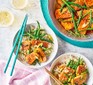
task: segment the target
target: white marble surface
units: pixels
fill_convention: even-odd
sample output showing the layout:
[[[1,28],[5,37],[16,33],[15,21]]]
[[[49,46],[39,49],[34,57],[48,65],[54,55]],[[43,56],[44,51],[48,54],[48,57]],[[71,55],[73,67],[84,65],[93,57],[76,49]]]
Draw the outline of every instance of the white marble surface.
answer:
[[[0,26],[0,59],[7,60],[9,55],[12,48],[12,44],[14,36],[20,27],[21,24],[24,16],[27,12],[29,14],[29,18],[28,23],[35,22],[36,20],[40,21],[41,24],[46,25],[46,23],[44,19],[40,8],[40,4],[39,0],[29,0],[29,3],[27,7],[23,10],[16,10],[12,8],[10,2],[12,0],[0,0],[0,8],[5,7],[9,8],[13,13],[15,17],[15,21],[14,21],[13,25],[7,28],[1,28]],[[93,65],[93,49],[82,48],[74,46],[60,39],[58,39],[59,43],[59,48],[57,56],[58,56],[63,53],[68,52],[77,52],[82,54],[86,56],[91,62]]]

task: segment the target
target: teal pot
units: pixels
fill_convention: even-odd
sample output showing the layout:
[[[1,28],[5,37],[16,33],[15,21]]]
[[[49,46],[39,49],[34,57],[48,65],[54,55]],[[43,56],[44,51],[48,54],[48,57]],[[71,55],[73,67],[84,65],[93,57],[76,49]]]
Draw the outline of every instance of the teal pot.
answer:
[[[56,35],[65,41],[70,43],[76,46],[82,47],[85,48],[93,48],[93,37],[92,39],[93,35],[88,35],[88,37],[86,38],[76,38],[70,35],[69,36],[69,32],[68,34],[64,29],[63,30],[59,23],[55,18],[54,13],[55,8],[56,0],[40,0],[42,12],[45,19],[47,23],[50,27],[56,34]]]

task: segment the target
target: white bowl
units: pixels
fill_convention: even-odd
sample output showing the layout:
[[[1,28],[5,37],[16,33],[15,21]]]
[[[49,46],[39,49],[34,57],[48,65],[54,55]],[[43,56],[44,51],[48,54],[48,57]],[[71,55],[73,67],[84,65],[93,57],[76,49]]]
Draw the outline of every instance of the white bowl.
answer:
[[[89,60],[84,56],[80,54],[76,53],[75,53],[69,52],[71,53],[66,53],[61,55],[56,59],[54,60],[51,66],[51,67],[50,71],[52,72],[52,70],[57,63],[60,62],[64,62],[70,59],[71,59],[71,55],[75,56],[77,58],[82,58],[85,62],[87,66],[89,73],[89,77],[87,83],[87,85],[93,85],[93,67]],[[57,85],[52,78],[51,81],[52,85]]]
[[[17,59],[25,65],[31,67],[29,68],[33,68],[37,69],[47,65],[48,64],[54,59],[57,53],[58,47],[58,43],[57,38],[54,32],[46,25],[42,26],[44,25],[41,25],[42,28],[46,30],[47,33],[51,35],[54,41],[53,50],[51,54],[48,58],[49,58],[46,62],[42,63],[40,64],[42,65],[35,64],[37,65],[31,65],[27,64],[24,60],[21,59],[21,57],[17,57],[19,58]],[[31,23],[33,24],[28,24],[25,31],[29,30],[30,25],[32,25],[36,27],[37,27],[37,24],[35,23]],[[14,43],[16,36],[18,32],[17,32],[14,39],[13,43]],[[14,54],[16,52],[15,50]]]

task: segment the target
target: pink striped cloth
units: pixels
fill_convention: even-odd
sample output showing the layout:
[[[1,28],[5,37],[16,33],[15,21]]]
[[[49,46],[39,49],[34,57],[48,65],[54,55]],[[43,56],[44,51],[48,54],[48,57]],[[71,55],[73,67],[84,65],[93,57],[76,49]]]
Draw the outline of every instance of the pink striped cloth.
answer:
[[[26,67],[23,65],[21,65],[17,63],[12,77],[9,76],[10,72],[11,66],[9,68],[7,73],[5,75],[3,72],[5,65],[6,64],[5,61],[0,61],[0,85],[51,85],[50,82],[49,75],[45,72],[44,68],[37,70],[31,69],[27,67]],[[46,67],[49,69],[49,66]]]

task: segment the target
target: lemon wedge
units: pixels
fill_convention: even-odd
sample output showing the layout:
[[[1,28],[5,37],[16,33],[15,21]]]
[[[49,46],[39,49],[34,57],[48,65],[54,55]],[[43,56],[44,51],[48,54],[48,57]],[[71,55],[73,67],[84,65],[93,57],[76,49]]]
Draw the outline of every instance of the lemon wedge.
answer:
[[[7,27],[11,25],[12,25],[13,21],[14,21],[14,17],[12,13],[13,12],[9,12],[11,11],[7,9],[1,9],[0,12],[0,27]]]
[[[12,0],[11,2],[12,6],[16,9],[22,9],[26,7],[28,3],[28,0]]]

